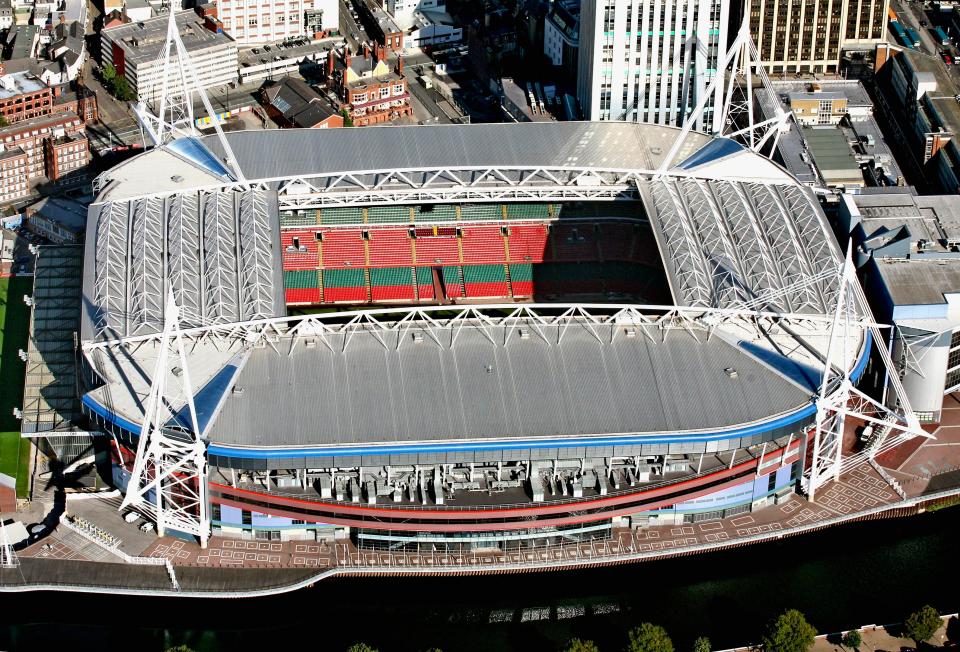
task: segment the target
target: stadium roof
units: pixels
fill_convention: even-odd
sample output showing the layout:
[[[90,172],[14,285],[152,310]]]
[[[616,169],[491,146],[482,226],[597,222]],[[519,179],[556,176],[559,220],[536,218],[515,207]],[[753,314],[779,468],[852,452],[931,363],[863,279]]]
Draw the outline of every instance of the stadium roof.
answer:
[[[762,337],[749,321],[728,322],[722,330],[698,321],[658,323],[622,310],[600,320],[575,312],[568,318],[524,320],[473,316],[453,321],[391,321],[404,313],[387,310],[377,319],[334,327],[339,317],[323,316],[332,326],[323,331],[319,317],[290,331],[272,328],[266,337],[228,340],[191,339],[189,370],[201,432],[221,454],[245,456],[244,451],[275,449],[281,455],[344,455],[415,451],[411,447],[431,443],[481,450],[512,447],[589,446],[727,440],[788,431],[809,416],[821,370],[817,358],[790,349],[792,339],[769,330]],[[119,347],[98,347],[87,355],[107,384],[84,396],[86,408],[135,432],[139,429],[159,346],[156,339],[144,339]],[[167,401],[162,422],[189,424],[181,363],[175,355],[166,366]],[[825,346],[825,334],[797,326],[816,348]]]
[[[447,168],[524,167],[529,168],[560,167],[657,172],[681,130],[663,125],[612,122],[552,122],[538,123],[369,127],[341,130],[256,130],[225,134],[246,179],[252,182],[271,182],[355,172]],[[187,190],[222,183],[210,172],[161,150],[151,150],[106,172],[99,181],[102,188],[98,201],[104,201]],[[730,141],[720,141],[731,145],[714,150],[702,163],[725,162],[721,167],[679,166],[680,173],[786,183],[795,182],[782,168]],[[678,165],[716,140],[712,137],[691,131],[673,161]],[[200,139],[221,161],[226,156],[219,141],[213,136]],[[153,174],[153,180],[145,184],[145,174]]]
[[[453,345],[446,339],[437,342],[429,338],[398,348],[390,340],[385,347],[371,331],[357,333],[346,350],[298,347],[289,356],[264,347],[251,352],[235,384],[243,391],[227,400],[209,435],[214,442],[247,446],[314,446],[447,440],[494,439],[702,430],[748,423],[809,404],[812,388],[803,388],[722,339],[678,333],[664,340],[639,336],[610,339],[611,324],[595,333],[581,325],[571,327],[557,343],[558,327],[549,328],[545,340],[537,336],[489,340],[478,326],[463,328]],[[724,370],[736,369],[735,378]]]
[[[278,316],[285,313],[279,253],[279,223],[274,192],[259,190],[214,190],[92,205],[88,223],[84,270],[85,308],[82,321],[82,339],[117,338],[162,331],[165,305],[171,290],[181,310],[183,325],[220,324]]]
[[[225,165],[219,140],[204,138],[146,152],[101,175],[88,226],[82,335],[88,357],[106,384],[83,398],[89,410],[113,414],[138,430],[170,291],[182,309],[193,395],[203,433],[235,446],[383,444],[435,437],[464,441],[475,438],[582,436],[668,431],[672,434],[751,423],[786,412],[808,409],[837,293],[840,256],[816,199],[781,167],[731,141],[688,133],[670,169],[660,169],[680,130],[664,126],[622,123],[526,123],[522,124],[239,132],[226,135],[246,182],[238,184]],[[283,315],[278,210],[290,210],[290,183],[301,183],[297,192],[321,194],[351,176],[340,200],[385,203],[383,196],[370,200],[370,189],[393,181],[400,171],[420,169],[420,182],[410,172],[401,183],[429,185],[439,178],[449,189],[469,185],[474,194],[458,201],[524,201],[519,195],[502,196],[547,167],[536,183],[542,188],[613,187],[605,199],[640,198],[654,229],[677,305],[720,311],[712,315],[691,313],[700,337],[662,331],[615,339],[619,321],[568,328],[525,316],[495,332],[464,320],[435,332],[458,339],[447,344],[431,330],[400,315],[394,327],[352,327],[344,332],[310,318],[272,319]],[[778,342],[749,315],[743,318],[723,312],[747,309],[802,316],[790,324],[804,335]],[[170,400],[168,420],[183,422],[186,396]],[[166,386],[173,397],[180,382],[171,362]],[[475,167],[472,183],[447,171]],[[533,329],[529,336],[504,344],[521,328]],[[405,339],[419,328],[424,334],[415,344]]]

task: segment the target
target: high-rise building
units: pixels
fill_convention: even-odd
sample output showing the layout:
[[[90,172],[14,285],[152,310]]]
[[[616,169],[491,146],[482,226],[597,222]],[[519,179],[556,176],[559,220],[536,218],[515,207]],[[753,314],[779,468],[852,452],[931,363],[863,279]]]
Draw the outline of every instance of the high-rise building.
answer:
[[[889,0],[744,0],[746,13],[749,18],[750,30],[760,56],[769,73],[835,73],[839,71],[841,52],[847,49],[867,49],[884,40]]]
[[[583,0],[581,9],[577,83],[579,100],[586,118],[592,120],[621,120],[680,125],[706,91],[726,48],[730,1],[723,0]],[[722,100],[722,84],[718,84],[697,127],[705,131],[717,131],[719,126],[713,123],[713,106]]]
[[[305,36],[312,38],[324,32],[338,29],[339,5],[337,0],[217,0],[217,17],[222,22],[224,31],[241,44],[269,43],[295,37]]]

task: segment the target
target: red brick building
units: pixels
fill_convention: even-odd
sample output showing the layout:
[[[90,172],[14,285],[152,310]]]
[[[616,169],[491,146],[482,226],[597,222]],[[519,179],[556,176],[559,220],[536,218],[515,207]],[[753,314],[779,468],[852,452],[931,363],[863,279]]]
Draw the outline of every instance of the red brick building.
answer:
[[[356,127],[383,123],[412,115],[406,78],[402,74],[402,59],[397,58],[397,68],[391,68],[386,59],[386,48],[379,46],[374,50],[365,47],[363,54],[352,55],[348,47],[339,61],[330,54],[328,72],[332,78],[332,84]]]
[[[70,173],[85,167],[88,163],[90,158],[88,141],[85,136],[68,135],[46,139],[45,147],[46,176],[51,180],[58,180]]]
[[[89,162],[89,151],[83,122],[75,113],[66,112],[58,114],[23,120],[0,130],[0,203],[8,203],[30,193],[29,183],[45,179],[56,180],[71,172],[78,170]]]
[[[53,103],[53,97],[51,89],[37,77],[27,72],[19,72],[4,75],[0,70],[0,113],[8,124],[49,114]]]

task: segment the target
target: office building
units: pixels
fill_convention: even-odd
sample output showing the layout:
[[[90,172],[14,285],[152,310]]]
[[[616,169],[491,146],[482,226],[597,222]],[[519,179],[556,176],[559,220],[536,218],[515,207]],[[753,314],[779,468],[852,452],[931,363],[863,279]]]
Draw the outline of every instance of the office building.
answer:
[[[841,51],[852,49],[871,49],[875,44],[884,41],[889,0],[745,0],[745,10],[750,22],[750,29],[761,59],[765,63],[769,73],[839,73]]]
[[[584,116],[590,120],[620,120],[679,125],[706,91],[725,52],[730,4],[727,0],[704,0],[682,4],[664,0],[584,0],[581,6],[577,90]],[[722,101],[722,88],[718,85],[697,128],[704,131],[718,131],[719,125],[713,124],[713,106]]]

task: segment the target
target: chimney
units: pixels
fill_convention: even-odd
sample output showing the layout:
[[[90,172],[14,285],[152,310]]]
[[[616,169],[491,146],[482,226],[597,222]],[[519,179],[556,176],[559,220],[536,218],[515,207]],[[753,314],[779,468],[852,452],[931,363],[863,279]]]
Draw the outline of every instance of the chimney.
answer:
[[[334,72],[335,64],[335,53],[333,47],[328,51],[327,62],[327,73],[328,77],[332,77]]]
[[[364,47],[364,59],[369,59],[370,57],[370,51],[369,44],[365,42]]]
[[[384,45],[378,44],[376,48],[376,57],[378,61],[386,60],[386,49]]]
[[[401,55],[402,56],[398,56],[397,67],[397,74],[402,76],[403,70],[403,56]]]
[[[349,46],[345,46],[344,53],[344,59],[345,65],[346,67],[350,67],[351,57],[350,47]]]

